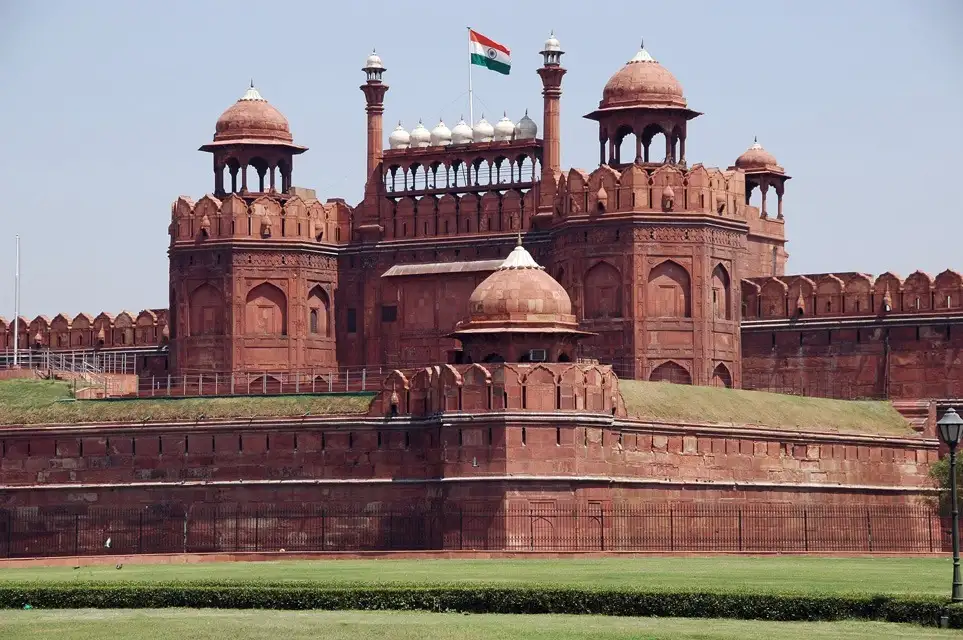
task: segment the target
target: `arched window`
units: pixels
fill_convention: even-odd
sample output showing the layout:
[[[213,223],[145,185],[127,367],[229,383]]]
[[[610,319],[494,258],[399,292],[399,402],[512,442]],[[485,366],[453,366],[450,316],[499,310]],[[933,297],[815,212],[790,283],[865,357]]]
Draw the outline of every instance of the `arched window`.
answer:
[[[188,317],[189,323],[188,332],[189,336],[214,335],[221,335],[223,331],[222,319],[223,315],[223,305],[221,293],[211,284],[205,283],[194,290],[190,295],[188,302]]]
[[[732,380],[731,375],[728,369],[725,365],[720,363],[714,370],[711,382],[711,386],[728,388],[732,388]]]
[[[730,281],[729,276],[724,266],[720,264],[715,267],[712,273],[712,300],[713,318],[731,320],[731,304]]]
[[[661,263],[650,271],[647,288],[647,312],[650,317],[673,318],[691,317],[691,287],[689,274],[682,266],[670,260]]]
[[[286,323],[287,309],[286,295],[277,286],[270,283],[262,283],[250,291],[246,299],[245,317],[246,323],[245,327],[247,335],[287,335],[287,327]]]
[[[668,361],[655,368],[650,375],[649,380],[655,382],[671,382],[669,383],[692,385],[691,376],[682,366],[672,361]]]
[[[331,325],[330,318],[330,308],[329,299],[327,294],[322,287],[318,285],[312,288],[308,297],[309,319],[309,332],[314,335],[318,335],[329,337]]]
[[[600,262],[594,266],[586,273],[584,282],[585,296],[585,303],[584,318],[594,318],[622,317],[622,280],[619,270],[607,262]]]

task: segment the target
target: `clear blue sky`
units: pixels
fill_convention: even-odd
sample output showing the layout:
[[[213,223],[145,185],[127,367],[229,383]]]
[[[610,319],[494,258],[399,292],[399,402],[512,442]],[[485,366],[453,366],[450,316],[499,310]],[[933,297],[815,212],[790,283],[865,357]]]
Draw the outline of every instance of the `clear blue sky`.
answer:
[[[0,191],[3,195],[0,216],[0,316],[13,317],[14,233],[22,237],[22,311],[25,315],[130,310],[167,306],[167,230],[171,203],[181,193],[197,199],[213,188],[210,156],[196,149],[211,138],[217,116],[243,93],[250,79],[289,119],[296,141],[311,148],[295,162],[294,184],[316,188],[320,198],[339,196],[356,203],[363,191],[365,124],[361,63],[374,45],[387,65],[386,134],[400,118],[410,127],[421,117],[430,128],[441,115],[451,126],[467,108],[467,24],[512,48],[513,70],[508,78],[482,70],[475,72],[476,115],[520,117],[525,107],[540,124],[539,48],[553,28],[566,52],[562,107],[562,166],[596,167],[597,135],[594,123],[580,117],[596,107],[604,83],[636,50],[643,35],[648,50],[682,82],[691,108],[706,113],[689,126],[688,162],[727,167],[757,136],[793,177],[786,190],[789,272],[894,271],[905,277],[917,268],[934,274],[948,267],[963,269],[963,116],[963,3],[958,0],[876,1],[586,2],[453,3],[363,2],[81,2],[0,0]]]

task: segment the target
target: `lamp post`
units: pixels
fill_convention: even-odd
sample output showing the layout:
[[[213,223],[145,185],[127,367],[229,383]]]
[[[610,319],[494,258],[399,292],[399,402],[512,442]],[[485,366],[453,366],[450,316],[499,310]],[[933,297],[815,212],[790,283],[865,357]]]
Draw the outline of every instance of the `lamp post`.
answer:
[[[949,408],[938,422],[939,438],[946,443],[949,449],[950,461],[951,509],[952,523],[953,577],[951,598],[953,602],[963,602],[963,581],[961,581],[960,562],[959,515],[957,492],[956,459],[956,448],[963,432],[963,420],[953,408]]]

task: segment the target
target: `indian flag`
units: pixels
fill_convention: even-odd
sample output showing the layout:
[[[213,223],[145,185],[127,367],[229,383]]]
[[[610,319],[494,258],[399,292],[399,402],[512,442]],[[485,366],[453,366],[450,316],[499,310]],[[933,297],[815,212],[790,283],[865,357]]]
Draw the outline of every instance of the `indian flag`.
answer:
[[[507,47],[492,40],[470,29],[469,30],[471,63],[476,65],[483,66],[489,69],[505,75],[509,75],[511,66],[510,51]]]

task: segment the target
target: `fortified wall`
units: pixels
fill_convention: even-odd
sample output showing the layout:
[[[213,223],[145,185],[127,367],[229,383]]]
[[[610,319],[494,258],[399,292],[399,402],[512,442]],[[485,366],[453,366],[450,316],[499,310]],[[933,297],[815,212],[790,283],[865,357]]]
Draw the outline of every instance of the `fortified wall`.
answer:
[[[749,279],[742,282],[743,306],[743,383],[744,387],[843,398],[889,398],[897,400],[963,397],[963,367],[959,358],[963,342],[963,281],[958,273],[948,269],[933,278],[918,271],[903,280],[888,272],[875,278],[860,273],[822,274]]]

